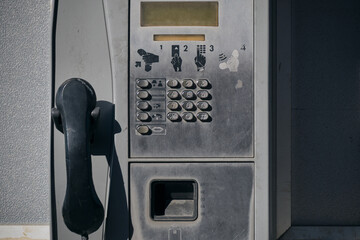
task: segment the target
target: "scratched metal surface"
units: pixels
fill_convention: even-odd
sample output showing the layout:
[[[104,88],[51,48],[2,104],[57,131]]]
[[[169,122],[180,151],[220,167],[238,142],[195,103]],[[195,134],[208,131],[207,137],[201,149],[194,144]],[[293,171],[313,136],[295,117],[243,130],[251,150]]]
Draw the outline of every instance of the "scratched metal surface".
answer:
[[[52,0],[45,1],[19,0],[1,0],[0,5],[0,112],[0,218],[0,224],[50,224],[50,173],[49,169],[50,161],[50,119],[51,97],[51,38],[52,16]]]

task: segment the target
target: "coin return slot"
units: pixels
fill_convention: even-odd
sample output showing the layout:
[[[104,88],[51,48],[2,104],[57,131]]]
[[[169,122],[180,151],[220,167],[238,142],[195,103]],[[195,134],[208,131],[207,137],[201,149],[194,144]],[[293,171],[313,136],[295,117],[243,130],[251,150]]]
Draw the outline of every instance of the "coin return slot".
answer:
[[[194,221],[197,217],[197,203],[198,201],[197,184],[195,181],[157,181],[152,182],[151,187],[151,217],[156,221]]]

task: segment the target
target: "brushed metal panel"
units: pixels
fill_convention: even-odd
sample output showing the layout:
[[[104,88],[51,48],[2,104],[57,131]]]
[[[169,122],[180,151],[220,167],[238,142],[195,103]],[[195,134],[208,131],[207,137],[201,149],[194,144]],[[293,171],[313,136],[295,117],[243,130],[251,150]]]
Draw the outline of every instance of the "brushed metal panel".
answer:
[[[132,239],[140,240],[165,239],[186,239],[190,240],[225,239],[232,239],[253,240],[254,238],[254,176],[254,163],[168,163],[134,163],[130,165],[130,184],[131,220],[134,227],[133,232]],[[184,180],[193,180],[197,182],[198,186],[198,217],[193,221],[154,221],[150,215],[150,186],[152,182],[158,180],[175,180],[179,181]]]
[[[130,157],[253,157],[254,132],[253,73],[253,0],[219,1],[219,27],[140,27],[140,0],[130,2],[130,76],[129,80],[130,122]],[[165,115],[171,111],[151,111],[151,116],[161,115],[162,121],[139,122],[136,118],[137,113],[136,80],[145,78],[154,79],[177,79],[181,81],[190,77],[195,81],[204,78],[210,80],[212,87],[208,90],[213,97],[209,101],[212,109],[209,113],[213,120],[209,122],[202,122],[198,120],[194,122],[187,122],[183,120],[179,122],[170,122]],[[167,42],[153,41],[153,34],[205,34],[205,41],[182,41]],[[163,133],[144,136],[136,133],[136,127],[143,124],[166,129]],[[177,45],[180,47],[179,54],[182,59],[181,70],[176,71],[172,64],[172,47]],[[206,57],[205,69],[198,68],[195,62],[198,55],[198,46],[205,46],[201,49],[202,55]],[[154,62],[146,64],[141,55],[147,54],[148,60]],[[165,104],[170,100],[167,96],[160,100]],[[171,89],[163,84],[163,92],[167,92]],[[196,93],[200,88],[192,90]],[[179,102],[184,102],[183,96]],[[199,98],[193,101],[198,102]],[[198,110],[194,113],[202,112]]]

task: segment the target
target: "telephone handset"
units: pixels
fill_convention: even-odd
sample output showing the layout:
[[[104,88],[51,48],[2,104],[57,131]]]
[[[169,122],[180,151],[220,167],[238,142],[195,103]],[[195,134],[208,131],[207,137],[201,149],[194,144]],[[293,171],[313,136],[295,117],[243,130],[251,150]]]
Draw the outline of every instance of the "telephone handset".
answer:
[[[52,115],[56,128],[64,134],[65,140],[66,159],[67,181],[66,193],[63,205],[62,212],[65,224],[72,231],[82,236],[82,239],[88,239],[88,235],[96,231],[102,224],[104,217],[104,209],[95,191],[92,176],[91,153],[91,143],[96,123],[100,113],[100,109],[96,105],[96,95],[94,90],[90,84],[83,79],[75,78],[71,78],[64,82],[59,88],[56,95],[56,108],[52,108]]]

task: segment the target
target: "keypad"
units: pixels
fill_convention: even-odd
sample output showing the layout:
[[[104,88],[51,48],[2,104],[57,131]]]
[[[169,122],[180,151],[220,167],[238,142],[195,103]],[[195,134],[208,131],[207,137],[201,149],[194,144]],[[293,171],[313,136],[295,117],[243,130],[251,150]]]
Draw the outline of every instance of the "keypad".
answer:
[[[147,78],[136,79],[136,120],[138,124],[136,128],[137,134],[144,135],[160,135],[165,134],[166,128],[165,122],[170,123],[174,123],[181,122],[189,124],[196,123],[202,123],[211,122],[212,118],[210,114],[212,110],[211,101],[213,100],[211,95],[212,85],[208,79],[193,79],[189,78],[183,79],[148,78]]]
[[[208,79],[189,79],[169,79],[167,82],[167,119],[173,122],[189,122],[187,123],[196,122],[211,122],[212,120],[210,113],[212,109],[211,102],[212,98],[211,91],[212,85]]]

